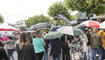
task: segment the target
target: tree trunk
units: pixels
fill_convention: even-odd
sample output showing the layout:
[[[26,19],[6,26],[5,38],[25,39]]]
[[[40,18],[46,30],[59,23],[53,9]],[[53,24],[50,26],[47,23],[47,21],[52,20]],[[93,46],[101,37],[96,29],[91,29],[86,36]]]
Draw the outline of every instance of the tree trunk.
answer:
[[[86,12],[86,17],[87,15],[88,19],[90,19],[88,9]]]

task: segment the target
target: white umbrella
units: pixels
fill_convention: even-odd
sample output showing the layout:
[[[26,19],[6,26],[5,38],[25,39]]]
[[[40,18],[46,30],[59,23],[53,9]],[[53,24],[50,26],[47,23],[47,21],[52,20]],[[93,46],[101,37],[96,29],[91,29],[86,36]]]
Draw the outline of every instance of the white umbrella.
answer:
[[[105,29],[105,20],[104,22],[100,24],[100,29]]]
[[[75,28],[71,26],[64,26],[56,30],[59,32],[63,34],[71,35],[76,36],[78,36],[83,35],[83,31],[77,28]]]

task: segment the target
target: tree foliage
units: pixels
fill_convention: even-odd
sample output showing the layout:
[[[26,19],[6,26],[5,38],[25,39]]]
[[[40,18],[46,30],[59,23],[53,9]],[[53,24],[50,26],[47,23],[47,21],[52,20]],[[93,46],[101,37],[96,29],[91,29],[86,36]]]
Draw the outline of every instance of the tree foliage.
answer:
[[[65,7],[66,5],[67,7],[68,8],[74,11],[74,10],[82,12],[86,12],[88,17],[89,15],[93,14],[100,15],[100,14],[104,14],[105,12],[105,0],[64,0]]]
[[[26,27],[22,26],[18,28],[22,31],[26,31]]]
[[[43,22],[47,22],[51,19],[49,17],[42,15],[35,15],[37,16],[33,16],[29,18],[26,22],[26,26],[29,27],[38,23]]]
[[[4,19],[2,15],[0,13],[0,23],[3,23],[4,21]]]
[[[68,18],[70,18],[70,12],[68,10],[63,4],[62,2],[57,2],[55,3],[48,8],[48,15],[52,17],[54,17],[60,14],[62,14]],[[72,19],[70,19],[70,20],[71,20]]]

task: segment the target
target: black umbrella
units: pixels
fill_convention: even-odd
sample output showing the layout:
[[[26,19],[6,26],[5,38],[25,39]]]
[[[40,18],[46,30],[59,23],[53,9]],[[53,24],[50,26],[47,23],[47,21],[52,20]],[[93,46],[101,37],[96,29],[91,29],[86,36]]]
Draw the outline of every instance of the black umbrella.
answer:
[[[88,28],[88,27],[84,25],[82,25],[78,26],[80,25],[76,26],[76,28],[83,29]]]
[[[43,28],[50,27],[52,25],[48,22],[43,22],[45,23],[39,23],[34,25],[29,28],[29,30],[31,30]]]
[[[10,37],[14,40],[17,40],[16,35],[12,34],[6,34],[6,36]]]

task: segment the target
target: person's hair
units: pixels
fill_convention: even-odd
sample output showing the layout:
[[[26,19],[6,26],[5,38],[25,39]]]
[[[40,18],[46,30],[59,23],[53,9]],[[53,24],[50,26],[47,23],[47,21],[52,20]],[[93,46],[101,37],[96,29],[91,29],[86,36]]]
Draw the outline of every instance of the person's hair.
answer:
[[[8,36],[7,35],[8,39],[12,40],[12,37]]]
[[[0,41],[0,46],[2,46],[2,41]]]
[[[41,34],[41,33],[38,29],[35,34],[37,35],[34,37],[42,37]]]
[[[30,39],[27,33],[23,32],[20,34],[19,43],[19,47],[21,48],[25,45],[27,45],[30,41]]]

